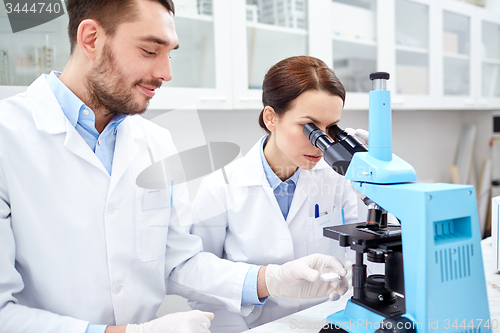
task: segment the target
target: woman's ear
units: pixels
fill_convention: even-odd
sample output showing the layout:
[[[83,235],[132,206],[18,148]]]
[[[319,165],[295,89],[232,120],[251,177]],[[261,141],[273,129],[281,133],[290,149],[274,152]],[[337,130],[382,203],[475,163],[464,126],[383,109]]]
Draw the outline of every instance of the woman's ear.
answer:
[[[263,120],[266,127],[270,132],[274,132],[276,128],[277,116],[277,115],[274,110],[271,106],[266,106],[263,111]]]

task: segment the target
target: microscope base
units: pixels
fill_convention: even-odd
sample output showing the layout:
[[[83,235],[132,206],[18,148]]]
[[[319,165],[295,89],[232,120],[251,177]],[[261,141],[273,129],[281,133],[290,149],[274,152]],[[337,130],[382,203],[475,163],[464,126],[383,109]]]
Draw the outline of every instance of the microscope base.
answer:
[[[320,333],[333,332],[366,333],[373,333],[380,328],[380,324],[385,318],[361,306],[354,303],[349,299],[347,302],[346,308],[327,317],[327,324],[328,328],[324,328]]]

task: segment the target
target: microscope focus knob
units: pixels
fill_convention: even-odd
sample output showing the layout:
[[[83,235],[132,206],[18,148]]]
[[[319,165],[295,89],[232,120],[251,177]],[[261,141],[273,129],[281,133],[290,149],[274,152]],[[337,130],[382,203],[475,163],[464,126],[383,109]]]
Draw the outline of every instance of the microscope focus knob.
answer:
[[[366,286],[364,290],[365,300],[366,302],[375,306],[382,306],[396,303],[397,298],[394,292],[393,292],[385,288],[385,275],[374,274],[369,276],[366,280]]]

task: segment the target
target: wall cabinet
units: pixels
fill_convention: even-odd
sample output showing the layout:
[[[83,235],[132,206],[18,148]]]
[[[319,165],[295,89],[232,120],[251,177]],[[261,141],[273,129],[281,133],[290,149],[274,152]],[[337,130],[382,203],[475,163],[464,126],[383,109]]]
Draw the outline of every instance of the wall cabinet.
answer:
[[[392,75],[387,87],[392,91],[393,110],[441,110],[500,109],[500,13],[454,0],[177,0],[175,21],[181,47],[172,53],[173,81],[164,84],[150,104],[150,109],[162,110],[189,107],[211,110],[262,109],[260,89],[264,75],[275,62],[290,56],[308,54],[322,59],[334,69],[347,91],[346,109],[368,109],[368,92],[372,87],[367,75],[374,71],[387,71]],[[4,7],[0,6],[0,98],[20,92],[41,73],[52,69],[62,70],[69,55],[69,45],[66,34],[67,15],[43,25],[17,34],[11,34]]]

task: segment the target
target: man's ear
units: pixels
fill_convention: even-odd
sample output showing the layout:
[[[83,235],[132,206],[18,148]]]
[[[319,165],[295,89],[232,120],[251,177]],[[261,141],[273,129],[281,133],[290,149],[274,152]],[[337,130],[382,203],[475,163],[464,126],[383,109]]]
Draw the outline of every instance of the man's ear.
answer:
[[[104,31],[98,22],[92,19],[84,19],[79,25],[77,32],[77,40],[78,46],[85,55],[91,60],[95,60],[97,56],[99,50],[99,46],[103,45],[103,40],[105,37]]]
[[[267,106],[264,108],[263,115],[263,120],[266,127],[270,132],[274,132],[276,128],[277,116],[277,115],[274,110],[271,106]]]

